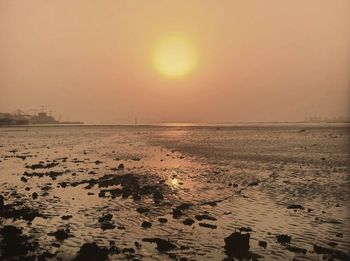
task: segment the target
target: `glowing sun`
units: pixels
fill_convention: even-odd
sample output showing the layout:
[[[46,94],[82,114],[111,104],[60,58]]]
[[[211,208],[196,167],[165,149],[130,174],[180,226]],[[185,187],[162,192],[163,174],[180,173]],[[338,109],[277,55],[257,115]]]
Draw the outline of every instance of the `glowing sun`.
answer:
[[[175,34],[169,34],[161,37],[156,43],[154,47],[152,57],[152,61],[153,65],[157,71],[163,75],[168,77],[177,78],[182,77],[192,72],[195,67],[197,62],[197,58],[196,51],[192,43],[189,38],[183,35]]]

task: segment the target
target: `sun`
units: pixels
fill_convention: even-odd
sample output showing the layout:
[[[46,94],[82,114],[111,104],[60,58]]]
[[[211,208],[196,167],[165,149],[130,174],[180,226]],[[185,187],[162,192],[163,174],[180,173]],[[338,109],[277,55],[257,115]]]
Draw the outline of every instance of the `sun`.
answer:
[[[181,34],[166,34],[159,38],[159,40],[155,43],[152,55],[152,61],[153,65],[157,72],[167,77],[175,78],[179,78],[183,77],[187,75],[193,71],[196,65],[197,61],[197,57],[196,50],[193,44],[190,39],[186,36]]]

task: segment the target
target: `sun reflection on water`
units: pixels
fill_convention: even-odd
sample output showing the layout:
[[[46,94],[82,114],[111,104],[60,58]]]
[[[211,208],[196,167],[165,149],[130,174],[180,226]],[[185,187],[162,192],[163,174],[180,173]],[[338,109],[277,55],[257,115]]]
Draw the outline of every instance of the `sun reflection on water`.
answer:
[[[179,186],[179,180],[176,178],[172,178],[170,182],[170,185],[174,188],[180,187]]]

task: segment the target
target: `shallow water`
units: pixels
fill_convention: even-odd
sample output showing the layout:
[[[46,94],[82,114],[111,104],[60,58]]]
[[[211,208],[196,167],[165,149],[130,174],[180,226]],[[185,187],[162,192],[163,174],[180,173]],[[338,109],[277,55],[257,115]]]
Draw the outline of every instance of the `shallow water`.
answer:
[[[82,245],[87,242],[95,242],[102,247],[118,246],[120,253],[108,253],[111,260],[133,259],[161,260],[186,258],[190,260],[222,260],[227,256],[224,249],[224,238],[241,228],[250,228],[250,252],[268,260],[318,260],[324,257],[329,258],[330,254],[320,254],[313,250],[315,245],[349,255],[350,243],[350,218],[348,204],[350,198],[349,161],[349,126],[343,126],[195,126],[142,126],[132,127],[110,126],[68,126],[0,128],[0,194],[4,196],[5,205],[15,203],[38,211],[42,216],[30,221],[21,219],[1,218],[0,228],[10,224],[23,229],[23,233],[39,244],[34,254],[50,253],[52,259],[70,260],[74,258]],[[112,184],[102,188],[99,182],[109,174],[113,177],[130,174],[138,179],[141,187],[148,185],[162,193],[162,199],[155,200],[152,191],[126,197],[114,196],[107,191],[103,197],[99,193],[104,190],[119,189],[126,185]],[[155,245],[141,240],[154,237],[168,240],[177,246],[174,250],[158,252]],[[69,228],[71,237],[60,241],[50,234],[60,228]],[[110,228],[103,230],[99,218],[108,213],[113,215]],[[291,242],[287,244],[277,243],[276,236],[281,234],[291,235]],[[173,218],[173,209],[184,203],[189,203],[188,208],[183,209],[179,217]],[[56,166],[49,168],[30,169],[30,165],[41,163],[45,165],[53,162]],[[196,220],[195,215],[206,214],[213,220]],[[182,223],[188,217],[195,221],[191,226]],[[143,221],[150,221],[152,226],[146,229],[141,226]],[[303,209],[287,209],[292,204],[300,205]],[[161,225],[158,218],[167,218],[168,222]],[[70,220],[62,220],[62,215],[72,215]],[[258,245],[261,240],[267,242],[267,248]],[[32,199],[32,192],[38,193],[38,198]],[[46,175],[51,170],[59,175]],[[93,185],[89,186],[89,179],[95,180]],[[306,251],[298,251],[290,247],[297,247]],[[203,223],[214,226],[204,228]],[[122,162],[124,169],[117,168]],[[126,250],[133,247],[134,253]],[[148,211],[141,213],[140,208]]]

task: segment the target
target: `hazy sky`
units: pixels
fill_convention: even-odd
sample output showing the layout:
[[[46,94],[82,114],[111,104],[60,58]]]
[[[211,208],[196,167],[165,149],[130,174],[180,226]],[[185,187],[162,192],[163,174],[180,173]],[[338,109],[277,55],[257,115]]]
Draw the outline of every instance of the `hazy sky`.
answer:
[[[210,122],[303,120],[305,116],[349,116],[350,86],[350,0],[344,0],[178,0],[99,0],[26,0],[0,0],[0,111],[13,111],[20,108],[28,112],[42,104],[49,106],[55,116],[62,116],[62,120],[80,120],[91,123],[132,123],[136,115],[140,123],[155,122]],[[151,60],[152,49],[159,38],[166,33],[183,33],[196,49],[198,61],[193,71],[184,77],[175,79],[166,77],[155,70]]]

